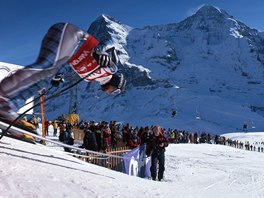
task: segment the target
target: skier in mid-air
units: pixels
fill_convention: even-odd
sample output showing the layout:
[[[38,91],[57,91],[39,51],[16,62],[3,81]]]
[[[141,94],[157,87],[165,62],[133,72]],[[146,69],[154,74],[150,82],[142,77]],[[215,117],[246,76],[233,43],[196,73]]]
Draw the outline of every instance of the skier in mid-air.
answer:
[[[110,57],[110,55],[97,49],[99,42],[94,37],[83,30],[69,23],[59,23],[54,25],[49,29],[42,42],[40,52],[36,62],[19,70],[10,76],[2,80],[0,84],[0,92],[1,102],[5,102],[11,98],[15,98],[17,96],[23,98],[23,95],[31,95],[25,92],[31,92],[27,88],[30,86],[38,86],[36,82],[55,76],[51,83],[55,86],[63,80],[60,75],[56,75],[61,66],[65,67],[66,65],[70,65],[75,72],[82,78],[87,81],[96,81],[100,83],[102,90],[110,94],[115,93],[120,93],[124,88],[125,84],[125,80],[122,74],[117,75],[118,68],[115,64],[116,60],[111,60],[117,58],[114,53],[114,57]]]
[[[12,99],[18,97],[26,100],[30,94],[30,96],[35,95],[28,87],[34,86],[40,90],[41,88],[37,83],[39,80],[45,80],[42,82],[50,83],[49,79],[53,78],[51,82],[52,86],[58,86],[59,83],[63,81],[62,76],[57,73],[62,67],[66,67],[68,64],[83,80],[91,82],[95,81],[100,82],[101,90],[111,94],[123,92],[126,81],[123,75],[117,73],[118,69],[115,63],[118,62],[117,57],[114,50],[109,54],[105,51],[100,51],[98,47],[99,43],[94,37],[83,30],[69,23],[57,23],[50,28],[42,41],[39,55],[36,62],[22,69],[7,77],[0,82],[0,115],[4,116],[4,117],[14,113],[11,107],[14,105]]]

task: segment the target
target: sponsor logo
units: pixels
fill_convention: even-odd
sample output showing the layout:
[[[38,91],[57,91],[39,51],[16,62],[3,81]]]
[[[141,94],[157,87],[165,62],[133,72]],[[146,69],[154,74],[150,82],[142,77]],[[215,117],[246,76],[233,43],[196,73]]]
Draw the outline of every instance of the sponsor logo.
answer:
[[[84,66],[82,66],[77,70],[80,72],[86,72],[87,70],[88,69]]]
[[[92,56],[90,54],[92,53],[89,51],[84,50],[78,58],[74,59],[71,63],[74,67],[75,66],[79,64],[82,60],[89,56]]]

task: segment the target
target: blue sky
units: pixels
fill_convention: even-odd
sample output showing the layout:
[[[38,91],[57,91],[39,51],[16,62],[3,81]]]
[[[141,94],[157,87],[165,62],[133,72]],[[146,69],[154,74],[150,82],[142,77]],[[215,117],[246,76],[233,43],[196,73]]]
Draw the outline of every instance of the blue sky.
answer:
[[[70,22],[86,30],[95,19],[102,14],[109,15],[124,24],[134,27],[140,28],[149,25],[153,25],[173,23],[178,23],[195,12],[197,8],[204,4],[213,5],[225,10],[230,14],[250,27],[258,29],[260,31],[264,31],[264,1],[260,0],[169,0],[92,0],[5,0],[0,1],[0,22],[1,26],[0,53],[0,62],[7,62],[22,65],[33,63],[37,56],[39,51],[41,41],[46,32],[51,25],[58,22]]]

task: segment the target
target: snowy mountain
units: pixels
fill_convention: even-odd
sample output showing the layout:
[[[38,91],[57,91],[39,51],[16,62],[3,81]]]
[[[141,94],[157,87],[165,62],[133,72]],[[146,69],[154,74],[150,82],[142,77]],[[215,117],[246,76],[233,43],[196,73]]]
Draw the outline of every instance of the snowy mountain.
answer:
[[[128,81],[126,92],[117,96],[109,96],[98,90],[99,86],[95,83],[88,84],[84,82],[78,85],[77,90],[60,96],[46,105],[46,114],[50,120],[59,115],[68,113],[69,103],[77,100],[78,111],[82,119],[105,120],[116,120],[124,122],[129,122],[134,126],[142,126],[158,124],[165,128],[174,128],[200,132],[205,131],[213,133],[222,133],[241,130],[244,123],[248,123],[249,130],[264,131],[264,103],[262,99],[264,88],[263,74],[264,68],[264,37],[262,33],[247,26],[223,10],[212,6],[204,5],[195,14],[178,23],[150,26],[139,29],[130,27],[106,15],[99,16],[89,27],[88,32],[94,36],[103,43],[115,46],[121,61],[120,69],[125,73]],[[65,86],[76,80],[72,73],[66,79]],[[170,117],[172,110],[176,110],[177,114],[175,118]]]
[[[80,198],[95,197],[128,197],[142,197],[142,195],[147,198],[161,197],[200,198],[249,198],[247,197],[262,198],[264,195],[264,190],[263,169],[264,163],[263,152],[248,151],[221,145],[203,144],[170,144],[165,153],[166,157],[165,168],[165,181],[161,182],[131,176],[105,168],[84,162],[68,155],[64,152],[41,145],[35,145],[4,137],[0,143],[0,176],[1,180],[0,185],[1,197],[19,197],[23,198],[44,197],[76,197]],[[259,137],[254,141],[260,141]]]

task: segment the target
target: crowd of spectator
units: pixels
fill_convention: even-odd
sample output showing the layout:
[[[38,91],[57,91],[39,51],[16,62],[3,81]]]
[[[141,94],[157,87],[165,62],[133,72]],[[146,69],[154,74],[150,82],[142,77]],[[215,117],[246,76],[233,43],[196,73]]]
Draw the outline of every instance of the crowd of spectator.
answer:
[[[240,149],[244,149],[250,151],[264,152],[264,142],[257,142],[251,143],[248,141],[241,142],[243,141],[234,140],[218,135],[214,135],[204,132],[200,133],[196,132],[190,132],[186,130],[170,129],[172,128],[166,129],[159,126],[139,126],[134,127],[129,123],[122,123],[115,121],[101,121],[97,122],[93,121],[82,121],[72,124],[63,116],[61,116],[52,121],[45,121],[45,133],[46,135],[58,137],[59,141],[70,145],[74,145],[74,136],[73,129],[77,129],[83,133],[83,138],[79,147],[84,148],[88,150],[102,152],[104,153],[116,148],[125,146],[131,149],[135,148],[142,144],[145,144],[146,152],[146,157],[151,156],[151,163],[150,170],[152,179],[161,181],[163,178],[163,174],[165,170],[165,157],[164,152],[169,143],[172,144],[186,143],[197,144],[205,143],[210,144],[216,144],[225,145]],[[39,123],[39,120],[33,116],[29,121],[37,127]],[[98,163],[101,165],[107,166],[107,161],[102,160]],[[63,148],[67,153],[72,151],[68,148]]]
[[[52,136],[58,136],[59,140],[67,144],[73,144],[74,135],[72,131],[73,128],[76,127],[83,130],[84,134],[83,143],[81,147],[89,150],[98,151],[105,151],[116,148],[122,146],[126,146],[132,149],[136,147],[142,143],[146,142],[148,138],[152,135],[152,130],[153,126],[137,127],[139,126],[134,127],[129,123],[124,124],[116,121],[101,121],[97,122],[93,121],[81,121],[73,125],[65,119],[63,115],[52,121],[45,121],[45,130],[47,135]],[[168,138],[169,142],[174,144],[181,143],[191,143],[196,144],[200,143],[217,144],[226,145],[237,148],[242,149],[253,151],[264,152],[264,142],[259,142],[249,143],[249,141],[244,142],[223,137],[225,136],[214,135],[204,132],[200,133],[196,132],[190,132],[186,130],[168,129],[161,128],[162,133]],[[37,127],[40,120],[34,116],[33,116],[28,120]]]
[[[250,143],[249,141],[241,142],[243,141],[233,140],[229,138],[228,138],[225,143],[225,145],[227,145],[235,148],[248,150],[249,151],[253,151],[264,152],[264,142],[257,142],[257,141]]]

